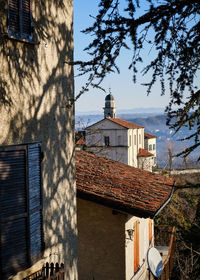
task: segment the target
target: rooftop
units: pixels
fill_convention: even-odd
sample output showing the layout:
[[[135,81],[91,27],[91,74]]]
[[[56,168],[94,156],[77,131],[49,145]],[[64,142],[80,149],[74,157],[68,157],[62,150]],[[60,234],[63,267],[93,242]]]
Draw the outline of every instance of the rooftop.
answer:
[[[76,151],[76,174],[77,196],[89,200],[132,214],[141,217],[153,217],[154,215],[168,199],[172,192],[174,183],[173,179],[169,178],[123,164],[119,162],[104,158],[82,151]]]
[[[150,138],[148,139],[153,138],[157,138],[157,136],[144,132],[144,137],[146,138]]]
[[[128,129],[133,129],[144,128],[144,127],[137,125],[131,122],[128,122],[128,121],[117,118],[106,118],[109,120]]]
[[[76,145],[85,145],[86,144],[85,139],[79,139],[78,141],[77,139]]]
[[[141,126],[128,121],[117,118],[112,118],[108,117],[106,118],[105,118],[87,127],[86,129],[90,128],[94,126],[99,123],[104,122],[102,121],[108,120],[113,122],[125,128],[130,129],[134,129],[145,128]]]
[[[144,157],[155,156],[153,154],[144,149],[140,148],[139,151],[138,155],[136,156],[140,157]]]

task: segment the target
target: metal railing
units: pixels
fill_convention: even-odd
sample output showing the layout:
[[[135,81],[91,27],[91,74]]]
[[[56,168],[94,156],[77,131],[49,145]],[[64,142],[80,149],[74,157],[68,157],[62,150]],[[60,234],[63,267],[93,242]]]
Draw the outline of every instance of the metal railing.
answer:
[[[64,280],[65,278],[65,273],[64,264],[59,265],[57,262],[55,265],[52,263],[51,264],[47,263],[42,267],[42,269],[30,275],[23,279],[24,280]]]

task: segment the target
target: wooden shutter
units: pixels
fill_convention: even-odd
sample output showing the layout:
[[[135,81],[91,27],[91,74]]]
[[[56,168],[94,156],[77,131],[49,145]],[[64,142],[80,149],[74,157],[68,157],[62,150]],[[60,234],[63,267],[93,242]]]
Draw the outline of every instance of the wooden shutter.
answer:
[[[40,146],[39,144],[33,144],[28,146],[28,157],[29,189],[29,213],[30,235],[30,247],[31,261],[33,262],[39,258],[37,257],[40,257],[42,249],[42,215],[41,210],[42,212],[41,197],[41,170],[40,166],[41,162],[40,155],[41,155]]]
[[[140,261],[139,248],[140,250],[139,245],[139,221],[136,221],[134,224],[134,272],[136,272],[139,268],[140,263],[139,259]]]
[[[21,13],[22,17],[21,21],[22,21],[21,23],[22,29],[21,31],[23,39],[24,38],[29,38],[30,35],[31,37],[31,5],[30,0],[21,0],[22,2],[22,9]]]
[[[25,267],[26,267],[28,259],[27,235],[27,221],[28,223],[27,204],[26,171],[26,151],[25,147],[22,147],[17,150],[9,150],[0,152],[0,206],[1,228],[0,232],[1,234],[1,257],[2,278],[5,279],[8,272],[11,274],[16,272]]]
[[[149,245],[151,243],[152,239],[152,219],[149,218]]]
[[[12,35],[19,35],[20,31],[20,20],[19,5],[19,1],[17,0],[8,0],[8,32]]]
[[[8,0],[8,30],[9,34],[18,38],[25,39],[32,39],[32,31],[31,24],[32,20],[31,11],[31,0]]]
[[[32,145],[13,146],[1,148],[0,153],[0,220],[0,267],[1,279],[7,279],[9,275],[24,269],[27,267],[40,256],[42,248],[42,231],[41,186],[40,153],[40,144],[30,144]]]

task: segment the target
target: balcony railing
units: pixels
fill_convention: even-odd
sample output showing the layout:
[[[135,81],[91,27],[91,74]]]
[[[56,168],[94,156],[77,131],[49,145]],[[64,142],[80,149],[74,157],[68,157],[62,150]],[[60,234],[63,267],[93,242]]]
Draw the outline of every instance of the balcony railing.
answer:
[[[58,263],[55,264],[51,263],[52,264],[46,263],[47,264],[43,266],[42,269],[30,275],[23,279],[24,280],[64,280],[65,278],[65,273],[64,264],[61,264],[60,267]]]
[[[170,280],[171,278],[172,271],[174,259],[175,251],[175,227],[163,226],[155,226],[155,230],[154,234],[155,238],[155,247],[160,251],[161,255],[163,258],[163,270],[162,275],[157,279],[162,280]]]

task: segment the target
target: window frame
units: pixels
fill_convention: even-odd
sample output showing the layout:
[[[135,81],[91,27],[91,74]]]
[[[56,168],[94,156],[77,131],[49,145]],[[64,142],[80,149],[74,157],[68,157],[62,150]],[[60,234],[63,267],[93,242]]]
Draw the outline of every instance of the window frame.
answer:
[[[32,0],[27,0],[29,3],[29,10],[30,11],[26,12],[29,16],[29,26],[30,32],[28,33],[23,32],[23,9],[25,9],[23,6],[23,0],[17,0],[17,4],[18,10],[16,13],[17,18],[17,24],[19,28],[19,32],[11,30],[11,5],[13,0],[7,0],[8,8],[8,14],[7,12],[8,21],[7,19],[8,24],[7,26],[8,30],[8,34],[9,38],[16,39],[20,41],[25,41],[34,43],[33,42],[33,35],[32,16]]]
[[[118,135],[117,140],[118,138],[117,143],[117,145],[120,146],[122,146],[122,136],[120,135]]]
[[[135,133],[134,138],[134,145],[136,145],[137,144],[136,135]]]
[[[0,242],[2,234],[3,236],[2,230],[2,226],[10,221],[16,220],[22,218],[27,219],[23,222],[25,227],[24,235],[26,239],[24,245],[26,242],[26,252],[24,253],[26,256],[25,263],[21,264],[17,270],[13,267],[10,268],[10,271],[4,270],[3,269],[2,259],[4,255],[0,245],[0,276],[2,276],[2,279],[11,273],[15,273],[22,270],[26,269],[31,266],[42,257],[44,249],[44,238],[43,221],[42,208],[43,210],[42,189],[42,181],[41,172],[42,174],[41,165],[41,143],[35,143],[31,144],[27,144],[8,146],[0,147],[0,153],[7,152],[24,151],[25,155],[24,162],[25,162],[24,167],[25,165],[24,175],[25,175],[24,179],[25,185],[25,195],[24,202],[25,200],[26,209],[23,214],[13,215],[6,218],[0,219]],[[39,157],[36,159],[39,163],[39,177],[37,177],[39,184],[40,193],[39,194],[39,206],[30,209],[30,183],[31,177],[29,173],[30,169],[29,156],[29,147],[35,148],[33,147],[38,147],[38,151]],[[40,252],[34,255],[34,248],[32,248],[33,251],[31,252],[31,237],[34,235],[31,235],[31,225],[30,221],[33,216],[37,211],[39,214],[39,220],[36,221],[40,223],[40,233],[39,237],[40,241]],[[15,255],[11,255],[11,257]]]
[[[104,136],[104,145],[106,146],[110,146],[110,137],[108,136]]]

